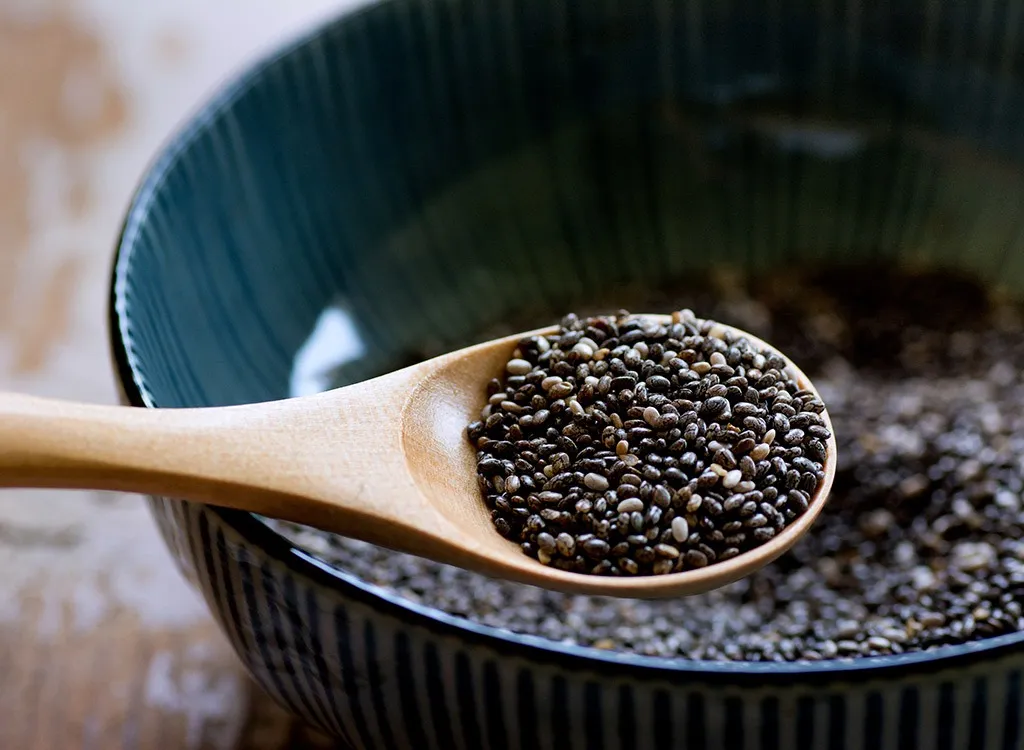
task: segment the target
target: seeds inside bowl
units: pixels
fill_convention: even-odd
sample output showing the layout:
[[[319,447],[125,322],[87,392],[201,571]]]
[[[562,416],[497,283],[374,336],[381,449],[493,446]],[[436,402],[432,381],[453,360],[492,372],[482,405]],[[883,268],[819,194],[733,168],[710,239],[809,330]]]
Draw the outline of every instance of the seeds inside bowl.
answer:
[[[615,316],[565,316],[557,333],[523,339],[507,363],[503,378],[491,381],[480,421],[470,424],[466,433],[476,447],[479,482],[497,531],[542,563],[569,571],[599,575],[658,575],[700,568],[732,558],[770,540],[804,512],[824,478],[825,444],[831,436],[821,415],[825,406],[813,392],[800,389],[779,353],[761,348],[726,327],[683,310],[666,323],[623,312]]]
[[[860,274],[847,269],[809,277],[788,269],[778,275],[734,279],[653,293],[645,288],[627,301],[637,309],[669,309],[684,303],[772,342],[800,363],[826,401],[838,442],[838,467],[830,499],[807,535],[775,562],[723,589],[677,600],[639,601],[568,595],[502,581],[304,527],[274,522],[278,529],[325,561],[409,600],[490,626],[554,641],[656,656],[719,661],[793,661],[910,653],[1024,630],[1024,419],[1019,415],[1024,396],[1024,307],[989,298],[978,284],[941,274],[919,275],[872,267]],[[533,326],[544,315],[531,311],[531,320],[511,320],[500,330],[481,332],[485,339]],[[437,355],[439,350],[415,352],[416,359]]]

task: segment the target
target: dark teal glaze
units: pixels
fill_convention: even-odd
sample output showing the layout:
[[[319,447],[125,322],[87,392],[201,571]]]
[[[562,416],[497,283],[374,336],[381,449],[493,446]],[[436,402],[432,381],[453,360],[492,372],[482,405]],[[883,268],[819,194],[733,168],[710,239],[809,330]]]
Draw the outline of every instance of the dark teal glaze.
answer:
[[[228,87],[174,138],[151,168],[128,213],[114,273],[111,312],[113,346],[127,400],[137,405],[171,407],[240,403],[286,396],[294,357],[325,306],[341,304],[372,348],[340,371],[350,381],[393,366],[422,341],[453,348],[526,307],[542,317],[617,285],[673,277],[723,261],[751,268],[791,263],[899,262],[964,268],[1016,294],[1024,293],[1024,65],[1024,2],[639,2],[635,0],[392,0],[369,5],[296,41]],[[571,748],[1010,748],[1022,746],[1024,635],[912,655],[808,664],[707,664],[606,653],[502,633],[410,604],[318,563],[249,515],[153,499],[157,523],[186,575],[200,588],[238,653],[260,684],[292,711],[355,747]]]

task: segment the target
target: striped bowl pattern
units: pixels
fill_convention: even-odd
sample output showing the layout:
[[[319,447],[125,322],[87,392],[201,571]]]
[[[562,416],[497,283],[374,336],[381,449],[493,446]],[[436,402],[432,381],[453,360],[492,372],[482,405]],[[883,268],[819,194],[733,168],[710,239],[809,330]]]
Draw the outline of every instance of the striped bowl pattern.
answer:
[[[285,397],[296,353],[326,307],[345,309],[365,348],[337,374],[342,383],[395,367],[416,346],[457,347],[525,308],[542,317],[601,293],[724,263],[759,269],[789,264],[882,261],[965,268],[1012,293],[1024,293],[1024,64],[1024,3],[1011,0],[830,2],[703,0],[387,0],[366,5],[308,34],[246,72],[193,118],[156,159],[132,203],[118,248],[111,297],[112,344],[125,398],[138,407],[180,407],[239,403]],[[200,589],[237,652],[259,683],[290,710],[355,748],[638,748],[838,748],[1024,748],[1024,636],[1012,635],[921,654],[807,664],[718,664],[663,660],[571,647],[485,628],[399,599],[314,560],[247,514],[153,498],[152,511],[183,573]]]

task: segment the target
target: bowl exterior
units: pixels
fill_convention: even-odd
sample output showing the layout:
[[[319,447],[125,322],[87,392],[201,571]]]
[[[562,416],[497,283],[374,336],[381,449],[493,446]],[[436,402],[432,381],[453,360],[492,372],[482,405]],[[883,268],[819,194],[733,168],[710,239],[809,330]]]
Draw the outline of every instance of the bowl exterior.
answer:
[[[510,640],[451,627],[442,617],[403,608],[360,586],[308,577],[242,534],[216,509],[153,498],[152,508],[183,573],[198,586],[242,661],[262,687],[290,711],[353,748],[424,748],[480,750],[523,748],[634,750],[750,748],[760,750],[867,748],[873,750],[1004,749],[1021,747],[1024,655],[1019,648],[988,649],[937,660],[864,659],[843,669],[814,670],[814,665],[763,665],[754,669],[667,668],[552,651],[528,639]]]

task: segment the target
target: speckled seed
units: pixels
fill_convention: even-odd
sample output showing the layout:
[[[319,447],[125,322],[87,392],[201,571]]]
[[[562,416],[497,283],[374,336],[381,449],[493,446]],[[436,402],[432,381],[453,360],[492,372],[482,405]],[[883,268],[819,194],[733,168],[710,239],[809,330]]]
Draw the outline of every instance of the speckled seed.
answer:
[[[655,505],[660,508],[664,509],[670,506],[672,498],[672,492],[665,486],[659,483],[655,488],[652,494],[652,498]]]
[[[655,545],[654,550],[657,555],[663,558],[672,559],[677,559],[680,555],[680,551],[675,547],[664,543]]]
[[[700,568],[708,566],[708,560],[705,554],[697,550],[688,550],[685,556],[685,561],[688,566],[695,568]]]
[[[619,569],[624,573],[628,575],[636,575],[639,571],[639,567],[636,561],[629,558],[624,557],[619,560],[618,565]]]
[[[672,572],[674,565],[674,561],[666,559],[660,559],[653,563],[652,568],[652,573],[655,575],[664,575]]]
[[[552,535],[546,532],[540,532],[536,538],[536,542],[539,548],[540,549],[550,554],[554,552],[556,548],[556,540]]]
[[[556,547],[558,552],[565,557],[571,557],[575,554],[576,542],[573,536],[567,533],[563,532],[556,537]]]
[[[572,394],[575,389],[573,384],[563,381],[552,386],[548,392],[551,398],[558,399],[564,398]]]

